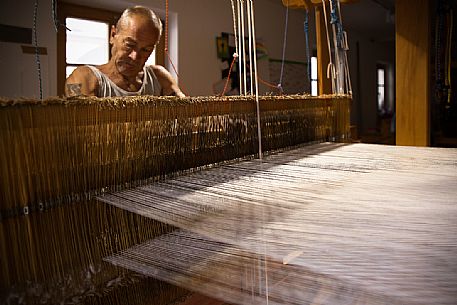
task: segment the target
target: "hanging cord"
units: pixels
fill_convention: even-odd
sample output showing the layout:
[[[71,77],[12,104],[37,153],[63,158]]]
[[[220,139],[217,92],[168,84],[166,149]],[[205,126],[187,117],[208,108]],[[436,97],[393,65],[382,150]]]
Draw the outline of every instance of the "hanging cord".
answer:
[[[233,59],[230,66],[226,82],[223,90],[220,96],[224,96],[228,87],[228,85],[230,81],[231,73],[235,62],[238,56],[236,53],[234,54],[233,55]]]
[[[237,33],[236,14],[235,6],[234,1],[235,0],[231,0],[232,14],[233,24],[235,40],[236,57],[238,57],[238,47],[237,40],[238,42]]]
[[[441,62],[441,58],[440,54],[442,46],[442,41],[441,36],[443,25],[443,16],[442,1],[438,1],[437,8],[437,19],[435,29],[435,71],[435,93],[439,101],[441,94],[442,85]]]
[[[435,90],[438,102],[443,103],[449,100],[450,96],[449,71],[450,58],[451,36],[452,33],[449,28],[451,21],[450,12],[450,8],[447,3],[447,1],[442,0],[438,1],[437,12],[436,32],[435,51],[436,52],[435,61],[436,79]]]
[[[327,41],[329,56],[329,63],[327,67],[327,78],[330,78],[332,81],[332,92],[335,93],[335,87],[336,89],[335,80],[335,69],[334,65],[332,61],[332,56],[330,40],[329,35],[327,17],[325,1],[326,0],[322,0],[323,6],[324,19],[325,23]]]
[[[449,20],[447,27],[448,31],[447,32],[448,36],[446,42],[447,43],[446,62],[445,85],[447,89],[447,103],[450,104],[451,102],[451,89],[452,84],[451,79],[451,65],[452,51],[453,19],[453,13],[452,9],[449,9],[448,14],[448,22]]]
[[[246,46],[245,31],[245,22],[244,9],[245,11],[244,5],[244,1],[246,0],[241,0],[241,11],[240,9],[241,15],[241,39],[242,43],[240,49],[241,54],[242,52],[243,72],[243,95],[247,95],[247,68],[246,64],[247,62],[246,55],[246,51],[245,44]]]
[[[71,31],[66,25],[61,23],[58,19],[57,8],[57,0],[52,0],[52,16],[53,22],[56,32],[60,31],[59,30],[59,27],[64,27],[66,30]]]
[[[230,66],[226,82],[225,83],[224,88],[220,95],[220,96],[224,96],[227,90],[233,68],[235,62],[238,57],[238,42],[237,27],[236,18],[237,14],[235,8],[234,0],[231,0],[232,16],[234,32],[235,46],[235,52],[233,55],[233,59],[230,65]]]
[[[286,12],[285,24],[284,33],[283,46],[282,57],[282,61],[281,68],[280,77],[278,85],[277,85],[281,93],[283,93],[282,83],[283,79],[284,70],[285,60],[285,56],[287,41],[288,24],[289,6],[289,1],[287,1]]]
[[[43,98],[42,81],[41,67],[41,63],[39,53],[38,41],[37,34],[37,24],[38,4],[38,0],[35,0],[34,8],[33,27],[33,41],[35,49],[35,53],[37,68],[39,82],[39,86],[40,100],[44,99]]]
[[[254,94],[253,84],[254,86],[254,80],[252,67],[253,65],[251,64],[253,61],[252,55],[254,46],[253,45],[252,27],[251,14],[250,14],[252,1],[248,0],[246,3],[247,7],[247,11],[248,31],[248,42],[249,62],[248,60],[249,68],[249,73],[250,79],[249,77],[250,83],[250,95]]]
[[[166,13],[165,20],[165,28],[164,43],[164,47],[165,53],[169,54],[168,53],[168,27],[169,9],[169,2],[170,1],[166,0],[165,4],[166,8],[165,9]]]
[[[254,52],[253,60],[255,77],[255,92],[256,106],[257,114],[258,136],[258,144],[259,158],[261,161],[263,157],[262,150],[261,131],[260,108],[259,96],[258,87],[258,80],[257,59],[256,42],[254,12],[254,5],[252,0],[248,0],[250,1],[249,12],[248,12],[251,16],[252,37],[253,40]],[[267,305],[268,303],[268,282],[266,277],[266,285]]]
[[[164,41],[165,47],[164,45],[164,50],[168,60],[172,67],[178,79],[180,78],[176,68],[172,60],[168,51],[168,41],[169,21],[169,0],[166,0],[165,4],[166,10],[165,8],[166,13],[165,20],[165,26]],[[188,95],[184,93],[185,91],[181,83],[179,86],[182,92],[186,95]]]
[[[241,0],[237,0],[237,25],[238,39],[236,42],[238,46],[237,49],[239,50],[238,55],[238,60],[239,88],[239,94],[242,95],[242,90],[243,86],[242,79],[243,75],[242,74],[242,60],[244,55],[241,48],[242,43],[241,22],[241,16],[240,18],[241,12]]]
[[[345,32],[342,27],[343,21],[341,12],[341,8],[340,1],[337,2],[338,8],[339,20],[340,20],[342,32],[342,46],[344,50],[344,59],[343,57],[344,63],[344,67],[345,71],[344,72],[346,88],[347,88],[347,93],[351,94],[352,96],[352,87],[350,73],[348,60],[347,55],[347,51],[349,51],[349,47],[346,30]]]
[[[334,93],[341,93],[342,91],[341,84],[342,86],[341,77],[341,68],[340,49],[340,45],[339,32],[340,32],[338,24],[338,17],[336,11],[336,4],[335,0],[329,0],[330,12],[330,23],[332,28],[333,36],[334,59],[335,59],[334,65],[334,69],[335,73],[334,76],[335,80],[335,84],[336,84]]]
[[[277,90],[279,92],[277,93],[281,93],[280,89],[277,84],[275,84],[268,82],[264,80],[259,76],[258,75],[256,76],[258,81],[259,82],[269,87]],[[248,66],[249,68],[249,63]]]
[[[280,88],[281,87],[277,87],[279,86],[272,83],[268,82],[264,80],[259,76],[257,77],[259,82],[271,88],[278,90],[278,93],[282,94],[282,92]]]
[[[309,37],[309,13],[307,8],[305,11],[304,31],[305,33],[306,53],[307,63],[307,73],[308,81],[312,82],[311,81],[311,75],[310,56]]]

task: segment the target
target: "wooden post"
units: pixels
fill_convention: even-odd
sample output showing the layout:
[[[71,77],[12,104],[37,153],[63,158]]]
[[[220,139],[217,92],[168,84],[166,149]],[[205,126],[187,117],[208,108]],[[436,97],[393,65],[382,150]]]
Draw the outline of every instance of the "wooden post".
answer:
[[[430,146],[430,141],[430,54],[430,20],[431,16],[429,0],[397,0],[396,5],[396,145],[421,146]]]
[[[326,36],[325,19],[324,14],[322,6],[316,6],[315,14],[316,32],[317,55],[318,69],[318,73],[319,95],[326,94],[331,94],[332,92],[331,79],[327,78],[327,67],[330,61],[328,50],[327,35]]]

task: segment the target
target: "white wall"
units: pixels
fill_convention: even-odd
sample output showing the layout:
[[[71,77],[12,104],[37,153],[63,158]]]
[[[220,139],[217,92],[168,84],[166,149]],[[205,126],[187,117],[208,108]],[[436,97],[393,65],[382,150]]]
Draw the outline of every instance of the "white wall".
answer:
[[[178,38],[179,54],[178,58],[179,66],[179,82],[188,95],[213,95],[213,83],[221,79],[221,61],[217,58],[215,38],[223,32],[233,33],[232,12],[230,0],[194,0],[178,1],[170,1],[169,10],[177,13],[177,17],[179,24]],[[268,49],[271,58],[281,58],[284,32],[285,16],[285,10],[280,1],[268,0],[256,0],[255,5],[255,11],[256,33],[257,39],[262,41]],[[304,12],[290,10],[289,21],[288,41],[286,59],[305,62],[305,43],[303,30]],[[268,77],[268,71],[258,71],[261,76]],[[268,69],[268,65],[259,63],[260,69]],[[157,8],[164,9],[163,0]],[[151,1],[143,1],[146,3]]]
[[[32,97],[39,98],[39,84],[36,60],[34,54],[22,54],[21,44],[17,43],[0,42],[0,69],[3,75],[0,84],[0,96],[9,97]],[[40,0],[37,13],[37,30],[38,46],[47,48],[47,55],[40,55],[41,67],[43,96],[56,95],[57,90],[56,83],[57,72],[56,61],[56,36],[51,15],[51,0]],[[33,28],[34,6],[34,0],[24,0],[20,1],[12,0],[0,0],[0,23],[8,25],[29,28]]]

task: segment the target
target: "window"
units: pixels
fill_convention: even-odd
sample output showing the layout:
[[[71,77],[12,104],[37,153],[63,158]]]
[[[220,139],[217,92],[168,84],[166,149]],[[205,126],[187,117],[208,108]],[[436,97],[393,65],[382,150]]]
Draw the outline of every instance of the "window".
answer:
[[[377,100],[378,110],[379,114],[383,114],[386,112],[385,93],[385,68],[381,66],[377,66],[377,92],[378,92],[377,96]]]
[[[318,96],[318,74],[317,57],[313,57],[315,56],[311,57],[311,95],[314,96]]]
[[[58,45],[57,52],[58,63],[57,68],[58,95],[64,95],[64,84],[66,79],[76,67],[87,64],[98,65],[108,62],[110,55],[109,35],[111,26],[115,24],[121,13],[75,5],[61,2],[59,5],[59,20],[61,24],[65,24],[68,29],[62,27],[57,34]],[[146,64],[164,64],[164,51],[163,34],[161,40],[154,51],[149,58]]]
[[[86,64],[97,65],[105,63],[109,60],[109,24],[106,22],[95,21],[69,17],[71,18],[66,18],[66,25],[68,29],[66,31],[66,76],[67,78],[77,66]]]

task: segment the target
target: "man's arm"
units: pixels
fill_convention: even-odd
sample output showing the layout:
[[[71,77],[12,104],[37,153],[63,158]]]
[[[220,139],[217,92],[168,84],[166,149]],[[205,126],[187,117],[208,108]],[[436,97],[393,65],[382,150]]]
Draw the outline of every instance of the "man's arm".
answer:
[[[163,67],[158,65],[154,65],[156,66],[152,66],[155,74],[159,82],[162,87],[162,94],[165,95],[174,95],[178,97],[185,97],[184,93],[181,91],[172,75]]]
[[[71,75],[67,79],[65,85],[65,94],[67,97],[72,96],[84,95],[89,96],[97,96],[98,83],[97,78],[89,68],[85,66],[82,66],[75,69]]]

